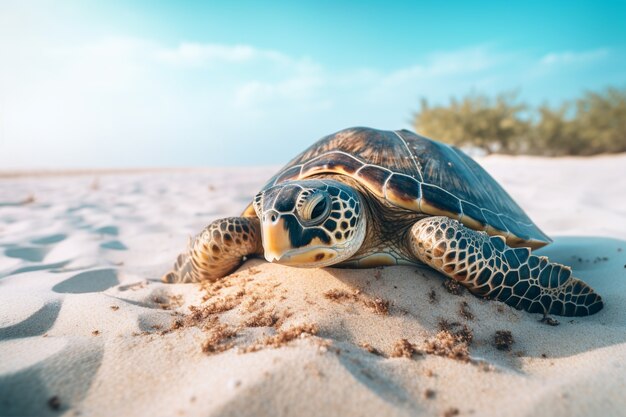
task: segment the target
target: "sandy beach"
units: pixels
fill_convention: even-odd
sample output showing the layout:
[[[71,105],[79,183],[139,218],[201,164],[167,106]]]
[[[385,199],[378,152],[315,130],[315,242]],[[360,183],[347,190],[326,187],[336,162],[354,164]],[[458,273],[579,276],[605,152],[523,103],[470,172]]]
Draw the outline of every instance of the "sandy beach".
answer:
[[[554,327],[539,322],[540,315],[517,311],[499,302],[482,300],[455,286],[431,269],[399,266],[365,270],[289,268],[253,258],[231,275],[213,284],[164,284],[159,281],[192,236],[215,218],[237,215],[278,167],[147,171],[59,173],[55,175],[0,174],[0,415],[49,416],[418,416],[626,416],[626,155],[585,158],[487,157],[479,160],[555,242],[537,252],[573,268],[574,275],[590,284],[604,298],[605,308],[593,316],[581,318],[554,317],[561,323]]]

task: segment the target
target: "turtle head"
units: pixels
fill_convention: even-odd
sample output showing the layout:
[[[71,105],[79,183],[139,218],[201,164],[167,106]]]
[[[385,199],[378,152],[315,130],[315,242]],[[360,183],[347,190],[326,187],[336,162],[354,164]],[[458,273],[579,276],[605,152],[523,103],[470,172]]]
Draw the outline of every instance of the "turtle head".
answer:
[[[284,182],[262,191],[255,197],[254,208],[261,222],[262,238],[265,257],[269,262],[275,262],[288,265],[306,267],[322,267],[338,263],[351,257],[359,248],[364,240],[366,227],[361,198],[355,190],[342,182],[324,179],[325,180],[301,180]]]

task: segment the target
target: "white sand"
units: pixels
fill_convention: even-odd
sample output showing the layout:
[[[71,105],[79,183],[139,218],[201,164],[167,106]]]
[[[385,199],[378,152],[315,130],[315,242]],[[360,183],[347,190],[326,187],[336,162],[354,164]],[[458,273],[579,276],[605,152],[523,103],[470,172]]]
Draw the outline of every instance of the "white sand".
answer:
[[[480,161],[556,242],[540,253],[573,267],[575,275],[592,285],[605,299],[605,309],[589,318],[562,318],[555,328],[538,322],[540,316],[514,310],[498,302],[480,300],[466,293],[456,296],[443,289],[441,276],[426,268],[392,267],[379,270],[295,269],[253,260],[222,282],[223,288],[160,284],[158,280],[188,239],[214,218],[237,214],[275,169],[176,171],[0,178],[0,415],[38,415],[281,416],[442,415],[458,410],[459,415],[490,416],[553,416],[626,415],[626,155],[588,159],[488,158]],[[421,350],[437,332],[441,318],[464,324],[473,331],[469,362],[427,354],[404,358],[389,357],[396,342],[404,338]],[[305,335],[277,348],[266,346],[250,354],[242,350],[281,330],[304,324],[315,324],[319,330],[316,336]],[[235,337],[221,341],[235,346],[220,353],[203,353],[202,344],[220,328],[237,332]],[[206,318],[192,321],[189,306],[217,306],[220,299],[231,304]],[[509,352],[496,349],[492,343],[496,330],[509,330],[515,340]],[[281,319],[274,327],[251,327],[251,320],[259,314],[269,320]],[[323,296],[331,289],[360,294],[336,301]],[[389,315],[379,314],[371,303],[378,298],[390,301]],[[467,320],[458,313],[464,301],[475,318]],[[384,355],[374,355],[358,345],[368,343]],[[170,332],[176,319],[187,324]]]

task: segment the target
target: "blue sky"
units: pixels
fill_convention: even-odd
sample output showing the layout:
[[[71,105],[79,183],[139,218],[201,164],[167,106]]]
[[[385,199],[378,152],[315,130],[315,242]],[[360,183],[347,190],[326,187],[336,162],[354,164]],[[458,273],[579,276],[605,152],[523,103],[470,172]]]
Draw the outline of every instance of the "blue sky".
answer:
[[[388,129],[410,128],[411,115],[422,96],[437,104],[471,92],[495,93],[514,90],[530,103],[558,103],[588,90],[612,85],[626,88],[626,2],[503,2],[340,2],[276,2],[56,1],[0,1],[0,168],[51,168],[256,165],[284,163],[317,138],[348,126],[363,125]]]

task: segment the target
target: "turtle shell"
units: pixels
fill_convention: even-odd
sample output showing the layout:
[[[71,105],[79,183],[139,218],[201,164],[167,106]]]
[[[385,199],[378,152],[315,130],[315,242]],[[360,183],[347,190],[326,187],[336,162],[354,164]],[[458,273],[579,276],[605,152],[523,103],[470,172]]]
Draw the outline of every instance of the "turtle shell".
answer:
[[[375,195],[394,206],[431,215],[441,215],[456,219],[474,230],[485,230],[488,234],[504,236],[508,245],[515,247],[526,246],[537,248],[550,243],[551,239],[540,230],[497,182],[478,164],[458,148],[423,137],[407,130],[385,131],[356,126],[322,138],[296,157],[267,182],[264,189],[285,181],[303,179],[322,174],[340,174],[349,176],[359,182]]]

